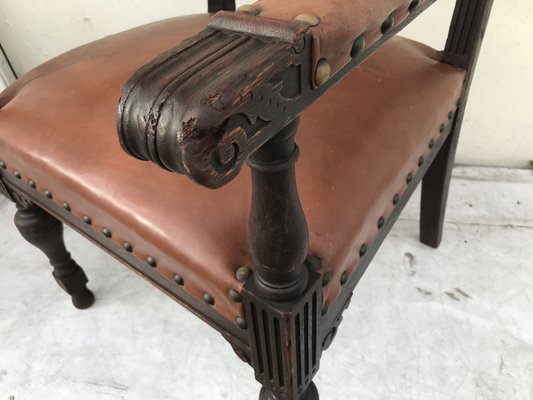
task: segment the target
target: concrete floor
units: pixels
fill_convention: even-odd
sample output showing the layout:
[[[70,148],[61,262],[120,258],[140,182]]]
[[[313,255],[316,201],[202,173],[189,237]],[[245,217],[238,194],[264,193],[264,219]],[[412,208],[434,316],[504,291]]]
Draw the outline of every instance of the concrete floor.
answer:
[[[315,380],[324,400],[358,399],[367,400],[463,399],[468,400],[533,400],[533,171],[496,169],[457,168],[454,173],[444,241],[439,251],[426,248],[417,242],[418,195],[413,198],[358,287],[337,339],[323,357],[321,370]],[[238,360],[221,336],[104,253],[70,230],[66,234],[69,247],[91,279],[90,286],[98,298],[93,308],[82,312],[75,310],[47,272],[47,263],[39,252],[21,241],[11,222],[15,207],[4,202],[0,207],[0,400],[74,399],[79,400],[210,399],[247,400],[256,399],[259,388],[249,367]]]

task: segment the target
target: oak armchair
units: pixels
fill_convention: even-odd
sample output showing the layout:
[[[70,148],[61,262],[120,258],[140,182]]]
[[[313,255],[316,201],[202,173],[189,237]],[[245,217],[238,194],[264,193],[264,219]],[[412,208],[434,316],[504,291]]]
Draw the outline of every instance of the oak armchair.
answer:
[[[458,0],[444,52],[394,36],[436,0],[327,0],[297,1],[263,0],[235,11],[233,0],[209,1],[209,14],[175,18],[127,31],[73,50],[38,67],[0,94],[0,192],[17,204],[15,223],[24,238],[49,256],[55,279],[81,310],[94,302],[85,273],[71,258],[62,241],[62,222],[69,225],[126,264],[220,332],[243,361],[251,365],[262,387],[260,399],[319,399],[312,379],[318,370],[321,354],[333,341],[355,287],[417,185],[422,182],[420,240],[435,248],[441,240],[449,181],[469,89],[492,4],[492,0]]]

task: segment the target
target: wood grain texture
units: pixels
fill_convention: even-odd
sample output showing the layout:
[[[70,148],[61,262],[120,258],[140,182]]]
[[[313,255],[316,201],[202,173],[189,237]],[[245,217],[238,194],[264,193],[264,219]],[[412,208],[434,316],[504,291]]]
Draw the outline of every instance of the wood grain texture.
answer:
[[[304,265],[307,256],[309,239],[308,228],[300,201],[296,184],[295,165],[299,152],[293,140],[300,120],[296,119],[249,158],[249,162],[252,172],[252,202],[248,230],[248,240],[255,263],[254,278],[264,297],[278,301],[289,301],[299,296],[307,286],[307,270]]]
[[[54,267],[53,276],[60,287],[71,296],[72,302],[75,307],[81,309],[85,309],[91,306],[94,302],[94,296],[91,291],[87,288],[86,284],[88,280],[82,268],[71,258],[70,254],[66,249],[63,238],[63,226],[61,222],[33,203],[32,205],[26,206],[18,205],[18,210],[15,216],[15,224],[24,239],[39,249],[49,258],[50,264]]]
[[[238,15],[222,11],[213,16],[209,28],[159,56],[138,70],[124,86],[117,115],[117,127],[121,145],[127,153],[142,160],[151,161],[167,170],[184,174],[197,183],[210,188],[221,187],[233,179],[250,156],[334,85],[372,54],[384,43],[407,25],[436,0],[427,0],[401,22],[352,59],[348,65],[317,88],[312,64],[313,34],[305,24],[256,19],[246,14]],[[263,34],[257,35],[251,33],[252,29]]]
[[[214,188],[222,186],[233,178],[239,171],[248,157],[270,138],[290,120],[292,99],[286,89],[292,85],[284,84],[282,74],[293,67],[297,69],[301,63],[299,56],[294,50],[294,44],[281,41],[269,41],[249,36],[222,32],[208,27],[197,36],[159,57],[138,71],[130,80],[124,89],[119,109],[118,128],[122,146],[128,153],[140,159],[153,161],[165,169],[185,174],[195,181],[205,186]],[[273,122],[277,129],[272,129]]]

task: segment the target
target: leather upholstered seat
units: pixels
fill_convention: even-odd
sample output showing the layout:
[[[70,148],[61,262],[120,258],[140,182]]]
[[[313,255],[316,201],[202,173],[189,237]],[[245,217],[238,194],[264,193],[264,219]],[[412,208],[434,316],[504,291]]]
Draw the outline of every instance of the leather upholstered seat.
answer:
[[[18,173],[25,184],[35,182],[36,190],[87,223],[98,233],[105,232],[118,247],[130,243],[132,254],[142,260],[153,257],[158,271],[171,281],[177,273],[183,280],[185,291],[200,299],[206,291],[213,297],[215,310],[230,320],[242,314],[242,305],[228,298],[229,289],[240,290],[243,284],[234,274],[239,266],[252,264],[246,238],[251,189],[249,171],[244,171],[231,183],[216,191],[203,188],[180,176],[127,156],[120,147],[115,128],[115,110],[123,84],[138,67],[166,49],[195,34],[207,24],[208,15],[166,20],[103,39],[71,51],[37,68],[0,95],[0,157],[10,174]],[[401,196],[406,190],[410,176],[416,174],[419,166],[429,155],[433,143],[439,139],[441,126],[448,124],[462,94],[464,71],[437,62],[437,52],[416,42],[395,38],[303,113],[297,141],[302,154],[297,165],[298,189],[309,226],[310,253],[321,257],[323,270],[331,273],[331,283],[324,287],[325,301],[330,302],[339,294],[343,272],[353,273],[359,263],[361,246],[370,243],[377,233],[380,225],[393,211],[395,194]]]

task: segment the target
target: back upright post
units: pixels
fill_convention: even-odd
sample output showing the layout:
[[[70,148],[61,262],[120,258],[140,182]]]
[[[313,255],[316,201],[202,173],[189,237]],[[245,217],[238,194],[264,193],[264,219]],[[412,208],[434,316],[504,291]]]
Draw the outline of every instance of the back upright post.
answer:
[[[446,204],[455,156],[470,87],[494,0],[457,0],[446,46],[441,61],[467,70],[464,93],[457,111],[453,129],[425,176],[422,185],[422,191],[420,225],[420,239],[422,243],[435,248],[439,246],[442,236]]]

